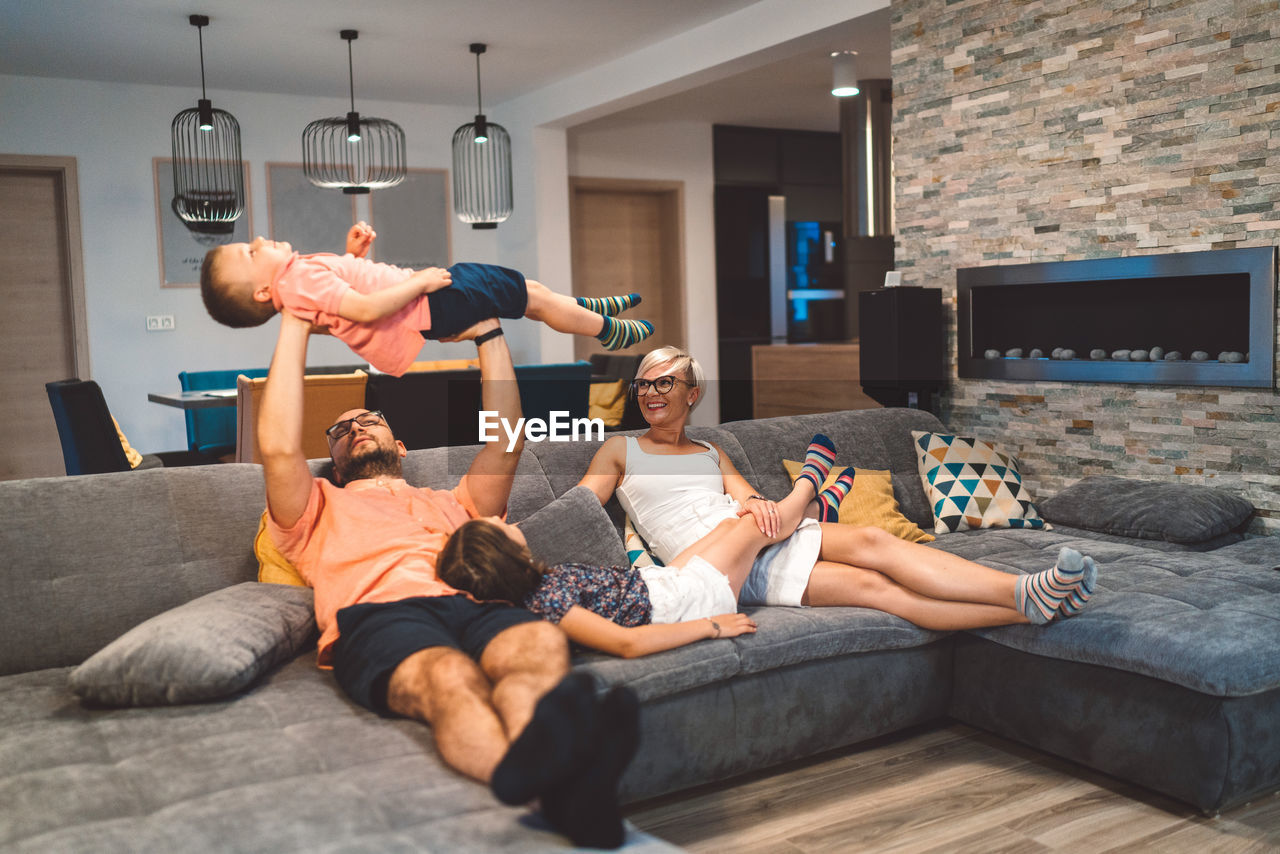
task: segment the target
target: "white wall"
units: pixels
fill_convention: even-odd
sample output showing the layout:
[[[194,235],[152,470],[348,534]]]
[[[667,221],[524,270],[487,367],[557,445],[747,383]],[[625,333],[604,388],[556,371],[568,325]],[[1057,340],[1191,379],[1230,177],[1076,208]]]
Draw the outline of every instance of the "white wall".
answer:
[[[193,105],[198,92],[189,88],[140,86],[0,75],[0,151],[10,154],[71,156],[77,159],[91,371],[133,445],[145,451],[174,450],[187,446],[182,411],[146,401],[148,391],[178,391],[178,371],[236,367],[266,367],[275,342],[276,322],[251,330],[233,330],[215,324],[204,311],[197,288],[160,288],[153,157],[170,157],[169,124],[176,112]],[[250,166],[250,202],[255,232],[268,233],[265,162],[301,162],[301,130],[312,119],[345,113],[344,98],[324,99],[212,90],[214,106],[230,111],[240,121],[243,155]],[[469,109],[372,101],[358,104],[363,113],[395,120],[406,130],[408,165],[413,168],[451,168],[450,141],[455,128],[473,118]],[[454,220],[452,234],[452,259],[516,264],[500,257],[496,232],[474,230]],[[505,323],[516,362],[542,362],[538,326],[524,320]],[[336,340],[315,339],[308,359],[312,365],[357,363],[358,359]],[[473,354],[469,345],[427,344],[423,359]],[[166,313],[175,316],[176,332],[145,332],[145,316]],[[335,235],[335,246],[340,250],[344,235]]]
[[[78,164],[91,370],[133,444],[146,452],[185,447],[183,414],[145,401],[148,391],[176,390],[178,371],[266,365],[275,339],[275,322],[255,330],[228,330],[207,319],[197,289],[160,289],[152,158],[169,156],[168,128],[173,115],[195,103],[193,88],[140,86],[0,75],[0,151],[12,154],[73,156]],[[569,127],[796,52],[803,37],[885,5],[885,0],[764,0],[746,9],[487,111],[512,133],[516,212],[498,231],[473,231],[455,222],[452,237],[453,259],[501,263],[518,268],[564,293],[570,292],[571,262],[568,215]],[[602,121],[575,132],[574,174],[684,180],[690,345],[715,377],[714,274],[711,205],[710,128],[691,125],[614,126]],[[265,162],[299,162],[302,128],[312,119],[346,112],[342,91],[327,99],[214,90],[210,94],[216,106],[234,114],[241,124],[243,153],[251,168],[251,205],[255,231],[267,231]],[[469,108],[369,101],[357,104],[363,113],[393,119],[406,130],[410,167],[449,168],[451,132],[473,116]],[[516,362],[551,362],[571,359],[572,342],[527,321],[505,323]],[[318,341],[312,345],[311,364],[338,364],[356,361],[338,342]],[[178,328],[174,333],[146,333],[143,319],[150,314],[173,314]],[[426,359],[470,351],[464,345],[429,345]],[[705,419],[716,411],[709,403],[698,412]]]
[[[694,122],[645,123],[608,118],[571,128],[568,134],[568,175],[579,177],[680,181],[684,184],[684,272],[686,292],[686,323],[689,351],[699,360],[710,378],[718,378],[718,335],[716,319],[714,216],[714,180],[711,124]],[[694,414],[694,424],[716,424],[719,405],[717,384],[709,384],[706,397]]]

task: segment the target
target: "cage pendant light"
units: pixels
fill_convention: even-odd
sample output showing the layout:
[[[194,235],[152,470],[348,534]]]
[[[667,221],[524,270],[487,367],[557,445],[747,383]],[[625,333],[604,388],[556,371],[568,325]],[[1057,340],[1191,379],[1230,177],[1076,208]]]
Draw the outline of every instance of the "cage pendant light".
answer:
[[[172,210],[191,231],[208,234],[230,234],[245,208],[244,171],[241,158],[240,130],[237,120],[228,112],[213,108],[205,89],[202,30],[210,21],[205,15],[189,15],[189,22],[197,28],[199,36],[202,93],[196,107],[180,111],[171,122],[171,142],[174,197],[171,202]]]
[[[494,228],[509,217],[513,209],[510,135],[502,126],[487,120],[483,112],[480,73],[480,55],[487,49],[484,43],[472,43],[469,50],[476,56],[478,110],[474,122],[459,127],[454,133],[452,143],[454,179],[454,211],[462,222],[470,223],[474,229]]]
[[[307,125],[302,135],[304,174],[313,185],[326,188],[340,188],[347,194],[367,193],[371,190],[394,186],[405,180],[405,133],[396,123],[382,118],[362,117],[355,109],[351,42],[359,37],[357,30],[340,30],[340,36],[348,45],[350,101],[351,108],[345,117],[333,117],[316,120]]]

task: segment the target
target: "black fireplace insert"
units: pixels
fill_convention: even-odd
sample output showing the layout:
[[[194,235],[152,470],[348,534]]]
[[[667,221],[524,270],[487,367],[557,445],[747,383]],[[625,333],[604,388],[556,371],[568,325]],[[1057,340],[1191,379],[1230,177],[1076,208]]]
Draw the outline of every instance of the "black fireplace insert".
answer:
[[[1275,246],[958,269],[958,375],[962,378],[1069,381],[1208,386],[1274,387],[1277,253]]]

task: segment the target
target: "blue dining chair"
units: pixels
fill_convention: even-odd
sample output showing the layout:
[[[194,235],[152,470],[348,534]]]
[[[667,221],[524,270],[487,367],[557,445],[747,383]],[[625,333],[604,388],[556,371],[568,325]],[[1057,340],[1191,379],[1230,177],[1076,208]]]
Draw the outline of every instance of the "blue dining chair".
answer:
[[[234,454],[236,447],[236,406],[186,410],[185,415],[189,450],[216,458],[228,454]],[[243,375],[253,378],[266,377],[267,368],[254,369],[194,371],[183,371],[178,374],[182,391],[220,389],[236,389],[236,376]]]

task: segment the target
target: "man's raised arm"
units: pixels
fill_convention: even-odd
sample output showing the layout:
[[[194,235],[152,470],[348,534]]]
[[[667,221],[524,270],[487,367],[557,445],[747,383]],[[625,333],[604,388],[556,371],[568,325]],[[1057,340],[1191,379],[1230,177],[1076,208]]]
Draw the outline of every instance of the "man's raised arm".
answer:
[[[274,521],[283,528],[289,528],[301,517],[307,506],[313,482],[302,447],[305,362],[310,324],[282,311],[280,332],[262,397],[257,420],[256,450],[264,469],[268,509]]]
[[[516,424],[521,417],[520,397],[511,355],[497,319],[490,319],[478,323],[460,335],[459,339],[481,338],[496,329],[500,334],[485,339],[477,345],[482,385],[481,390],[482,410],[495,412],[509,424]],[[468,469],[468,483],[471,496],[481,516],[505,514],[515,472],[523,446],[523,430],[518,440],[509,452],[505,442],[487,442]]]

